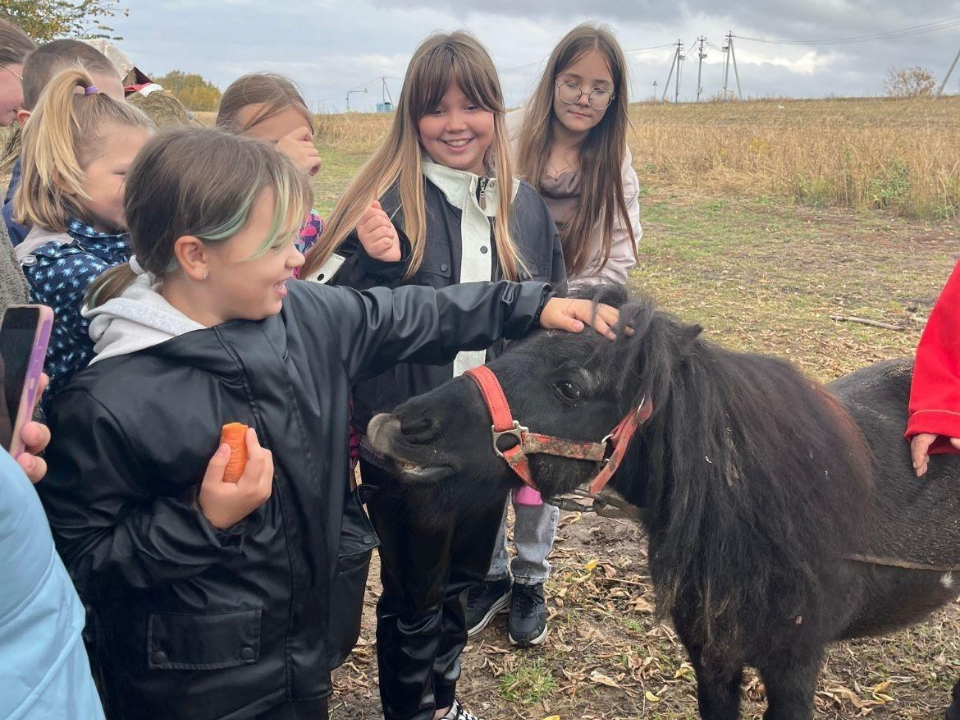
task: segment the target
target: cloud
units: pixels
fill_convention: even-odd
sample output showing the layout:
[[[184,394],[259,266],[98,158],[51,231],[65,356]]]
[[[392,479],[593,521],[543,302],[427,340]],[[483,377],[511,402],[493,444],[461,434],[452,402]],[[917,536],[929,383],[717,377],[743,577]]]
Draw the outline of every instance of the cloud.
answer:
[[[674,49],[645,50],[682,40],[687,58],[682,66],[681,99],[694,99],[696,90],[696,53],[691,46],[701,34],[708,38],[702,85],[708,97],[721,88],[724,37],[731,29],[745,95],[825,96],[879,94],[888,67],[919,64],[942,77],[960,44],[960,27],[935,33],[862,44],[784,45],[761,43],[747,38],[824,40],[897,30],[960,15],[960,0],[786,0],[746,0],[721,6],[704,0],[686,0],[665,4],[648,0],[594,0],[586,6],[581,0],[488,0],[459,7],[437,0],[307,0],[283,4],[273,0],[163,0],[132,5],[129,17],[115,18],[121,46],[143,69],[161,74],[173,69],[199,73],[224,87],[242,73],[266,69],[288,75],[302,87],[305,98],[319,108],[343,110],[346,91],[384,75],[395,100],[410,56],[421,40],[433,31],[467,28],[486,45],[499,70],[508,105],[521,105],[536,83],[544,60],[558,40],[576,24],[588,20],[611,25],[629,57],[632,97],[648,98],[655,82],[662,93]],[[380,98],[380,80],[369,84],[367,95],[351,95],[351,107],[369,111]]]

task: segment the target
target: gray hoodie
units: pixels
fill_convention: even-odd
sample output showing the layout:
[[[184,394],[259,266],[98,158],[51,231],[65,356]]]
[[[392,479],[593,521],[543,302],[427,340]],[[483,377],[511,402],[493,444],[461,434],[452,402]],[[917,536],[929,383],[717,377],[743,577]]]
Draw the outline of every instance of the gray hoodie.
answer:
[[[91,365],[103,359],[130,354],[154,346],[191,331],[203,329],[203,325],[192,320],[168,303],[157,290],[156,278],[148,273],[140,276],[117,298],[112,299],[95,309],[83,308],[82,315],[91,320],[89,333],[94,343],[95,357],[90,361]]]

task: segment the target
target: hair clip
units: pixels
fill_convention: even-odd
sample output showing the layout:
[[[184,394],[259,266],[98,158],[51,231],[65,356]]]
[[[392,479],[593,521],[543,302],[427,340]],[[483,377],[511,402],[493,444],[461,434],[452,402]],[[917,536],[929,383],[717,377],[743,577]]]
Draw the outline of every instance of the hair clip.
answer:
[[[84,90],[84,95],[90,95],[99,93],[99,89],[93,85],[89,85]]]
[[[131,269],[135,275],[140,276],[145,275],[146,273],[145,269],[141,266],[137,260],[136,256],[135,254],[130,256],[128,263]]]

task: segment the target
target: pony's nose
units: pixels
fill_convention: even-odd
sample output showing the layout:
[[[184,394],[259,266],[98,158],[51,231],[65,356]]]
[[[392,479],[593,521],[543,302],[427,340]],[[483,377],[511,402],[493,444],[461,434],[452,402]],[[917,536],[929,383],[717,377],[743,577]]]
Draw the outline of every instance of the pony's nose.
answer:
[[[439,431],[439,424],[429,417],[421,415],[416,417],[400,418],[400,427],[404,440],[411,443],[422,444],[426,444],[435,440]]]

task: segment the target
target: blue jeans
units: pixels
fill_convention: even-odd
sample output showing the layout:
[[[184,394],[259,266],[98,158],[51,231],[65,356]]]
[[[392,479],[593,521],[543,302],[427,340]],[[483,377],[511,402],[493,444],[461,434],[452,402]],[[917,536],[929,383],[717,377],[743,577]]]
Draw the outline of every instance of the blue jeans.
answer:
[[[515,582],[523,584],[541,584],[549,577],[550,565],[547,559],[554,543],[559,515],[559,511],[557,507],[545,503],[541,505],[519,505],[514,502],[515,519],[514,532],[514,543],[516,550],[516,555],[510,563],[507,548],[506,539],[507,505],[505,507],[487,577],[488,581],[501,579],[512,573]]]

